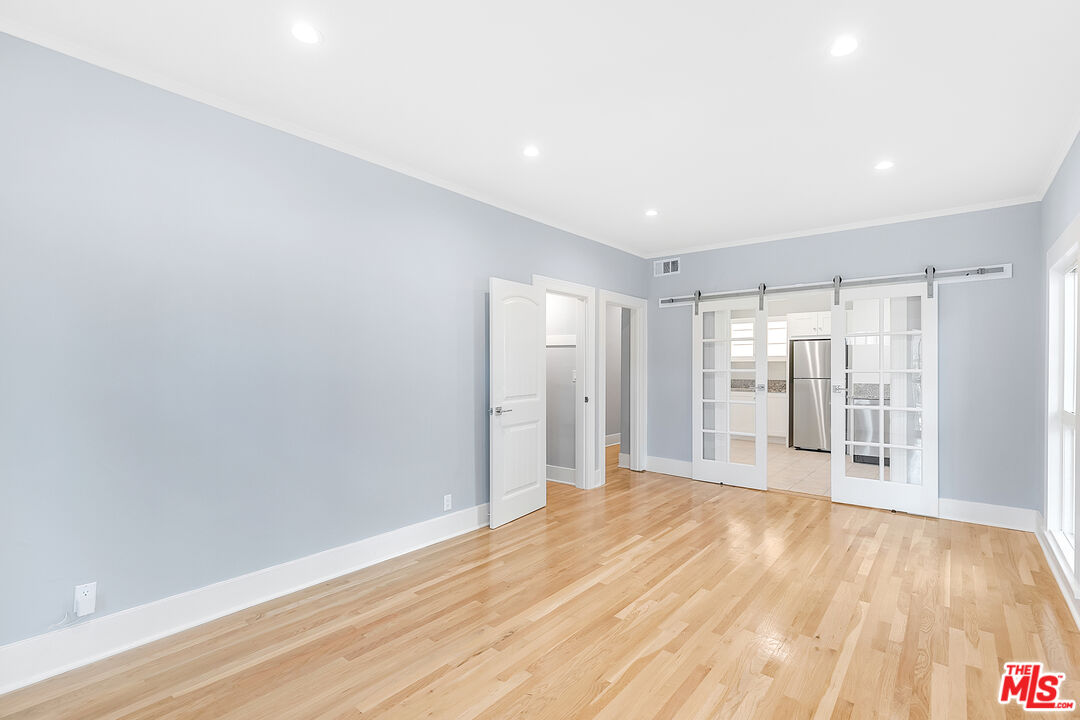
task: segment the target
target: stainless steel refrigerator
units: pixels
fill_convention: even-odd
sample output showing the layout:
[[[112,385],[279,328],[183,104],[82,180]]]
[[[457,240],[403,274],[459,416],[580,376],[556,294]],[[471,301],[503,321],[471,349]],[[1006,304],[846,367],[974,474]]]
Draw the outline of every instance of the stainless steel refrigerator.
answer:
[[[831,340],[793,340],[791,351],[791,386],[789,395],[792,441],[792,445],[798,449],[831,451],[831,399],[830,392],[831,360]]]

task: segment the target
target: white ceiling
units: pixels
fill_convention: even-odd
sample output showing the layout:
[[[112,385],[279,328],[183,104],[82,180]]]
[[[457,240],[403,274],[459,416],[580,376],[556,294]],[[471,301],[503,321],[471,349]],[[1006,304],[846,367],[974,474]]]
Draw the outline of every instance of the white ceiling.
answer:
[[[1040,199],[1080,125],[1080,3],[1076,0],[977,0],[705,2],[546,0],[542,3],[468,0],[228,0],[0,0],[0,30],[379,163],[560,228],[646,256]],[[296,20],[310,21],[325,37],[319,45],[301,45],[289,32]],[[831,58],[828,47],[839,33],[856,34],[860,48],[847,58]],[[872,167],[883,156],[896,159],[895,170],[879,174]],[[521,148],[531,142],[541,147],[540,158],[524,159]]]

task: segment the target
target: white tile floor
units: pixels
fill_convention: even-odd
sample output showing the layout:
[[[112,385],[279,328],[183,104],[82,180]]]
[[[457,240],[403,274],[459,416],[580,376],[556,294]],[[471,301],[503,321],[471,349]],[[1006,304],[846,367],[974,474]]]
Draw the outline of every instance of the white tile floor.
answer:
[[[831,459],[830,453],[799,450],[776,443],[769,443],[767,460],[768,488],[826,496],[830,496],[830,481]],[[731,456],[734,462],[748,462],[753,456],[754,442],[732,437]]]

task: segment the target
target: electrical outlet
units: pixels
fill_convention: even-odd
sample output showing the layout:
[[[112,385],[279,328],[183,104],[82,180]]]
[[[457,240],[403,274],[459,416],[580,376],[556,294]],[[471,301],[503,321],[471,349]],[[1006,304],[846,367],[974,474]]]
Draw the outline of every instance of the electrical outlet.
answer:
[[[444,496],[444,511],[449,511],[452,507],[452,495],[448,494]]]
[[[74,594],[74,612],[77,617],[85,616],[94,613],[96,608],[96,581],[89,583],[76,586]]]

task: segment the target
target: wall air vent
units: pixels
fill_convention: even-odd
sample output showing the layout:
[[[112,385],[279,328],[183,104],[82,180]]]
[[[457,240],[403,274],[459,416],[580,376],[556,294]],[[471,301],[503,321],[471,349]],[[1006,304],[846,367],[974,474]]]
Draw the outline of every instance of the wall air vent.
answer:
[[[679,274],[680,270],[680,258],[677,257],[654,261],[654,277],[667,276],[665,275]]]

